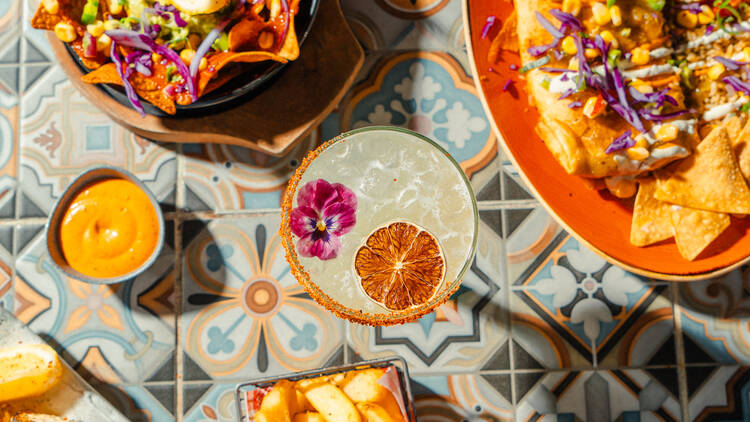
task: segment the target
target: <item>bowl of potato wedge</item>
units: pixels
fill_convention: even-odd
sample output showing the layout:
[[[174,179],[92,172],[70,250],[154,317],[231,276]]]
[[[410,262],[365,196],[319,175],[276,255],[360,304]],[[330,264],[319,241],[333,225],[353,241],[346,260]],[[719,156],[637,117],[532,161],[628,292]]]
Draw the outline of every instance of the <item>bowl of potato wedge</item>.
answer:
[[[349,365],[259,379],[238,385],[236,390],[238,410],[241,422],[362,422],[368,421],[385,422],[413,422],[415,418],[407,365],[401,357],[362,362]]]

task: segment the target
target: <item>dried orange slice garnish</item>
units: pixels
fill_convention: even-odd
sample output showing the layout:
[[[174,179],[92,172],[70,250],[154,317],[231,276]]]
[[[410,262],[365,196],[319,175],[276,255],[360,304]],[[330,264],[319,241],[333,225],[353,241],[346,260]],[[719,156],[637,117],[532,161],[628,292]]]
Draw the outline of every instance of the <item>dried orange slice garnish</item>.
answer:
[[[425,230],[413,224],[404,222],[397,222],[375,230],[356,254],[355,269],[361,280],[361,286],[369,297],[389,310],[402,310],[424,304],[433,297],[442,283],[445,273],[445,262],[441,248],[435,237]]]

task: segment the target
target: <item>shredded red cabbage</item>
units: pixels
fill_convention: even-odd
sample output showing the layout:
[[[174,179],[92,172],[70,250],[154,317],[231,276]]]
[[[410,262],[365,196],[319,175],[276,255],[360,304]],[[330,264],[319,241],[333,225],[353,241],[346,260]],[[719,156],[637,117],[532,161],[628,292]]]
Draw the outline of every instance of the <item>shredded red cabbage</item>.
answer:
[[[728,76],[723,78],[723,82],[731,86],[738,92],[743,92],[750,95],[750,83],[744,82],[739,78],[735,76]]]
[[[129,66],[123,64],[122,59],[117,51],[117,42],[113,40],[111,44],[110,52],[110,56],[122,81],[127,96],[133,107],[140,113],[142,117],[145,117],[145,112],[141,103],[133,87],[128,80],[131,73]]]
[[[554,38],[559,39],[564,38],[565,34],[551,23],[544,15],[537,11],[536,13],[536,18],[545,30],[551,34]]]
[[[213,44],[220,36],[224,28],[229,23],[229,18],[226,18],[210,31],[198,47],[189,67],[191,78],[196,78],[202,58],[206,55]]]
[[[97,55],[96,39],[87,30],[83,36],[82,43],[83,51],[83,55],[88,58],[95,58]]]
[[[503,87],[503,92],[508,91],[508,89],[512,86],[514,82],[512,79],[508,79],[505,83]]]
[[[563,68],[545,67],[541,67],[540,70],[551,73],[573,73],[576,71],[569,69]]]
[[[632,130],[628,130],[621,135],[612,142],[604,152],[608,154],[629,148],[635,145],[635,142],[632,138]]]
[[[727,70],[732,71],[739,70],[743,66],[750,64],[750,63],[738,61],[723,57],[719,56],[715,56],[714,59],[715,60],[723,65]]]
[[[112,40],[124,46],[138,49],[159,54],[173,63],[184,80],[188,91],[193,101],[197,100],[197,93],[194,78],[191,77],[190,70],[175,51],[166,46],[157,44],[148,36],[131,30],[119,29],[111,30],[105,32]]]
[[[666,88],[663,90],[651,93],[643,93],[634,88],[635,87],[630,86],[628,90],[630,95],[636,102],[641,103],[655,103],[657,107],[661,107],[667,102],[673,105],[677,106],[678,104],[677,100],[668,94],[670,88]]]
[[[280,4],[283,12],[285,15],[284,27],[281,33],[278,43],[278,47],[281,48],[289,30],[291,17],[289,5],[287,0],[280,0]]]
[[[689,113],[689,110],[680,110],[672,113],[662,114],[655,114],[650,111],[645,109],[640,109],[642,110],[638,110],[638,114],[646,120],[651,121],[659,122],[675,118]]]
[[[565,26],[574,30],[575,31],[582,31],[583,29],[580,21],[576,17],[569,13],[564,12],[558,9],[553,9],[549,12]]]
[[[178,27],[183,27],[187,26],[187,22],[181,18],[179,10],[173,5],[163,5],[156,1],[153,6],[156,12],[159,12],[160,16],[166,18],[166,14],[168,13],[172,15],[175,23]]]
[[[497,17],[493,15],[491,15],[487,17],[486,22],[483,27],[481,33],[481,38],[484,39],[489,35],[489,33],[497,22]]]
[[[573,101],[567,106],[572,109],[573,108],[579,108],[583,106],[583,103],[580,101]]]

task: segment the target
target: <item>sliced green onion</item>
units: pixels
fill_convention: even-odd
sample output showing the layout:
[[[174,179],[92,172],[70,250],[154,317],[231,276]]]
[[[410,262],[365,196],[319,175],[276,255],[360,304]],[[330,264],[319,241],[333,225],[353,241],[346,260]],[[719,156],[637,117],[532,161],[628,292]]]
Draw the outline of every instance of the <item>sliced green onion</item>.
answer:
[[[96,19],[98,12],[99,4],[98,0],[87,0],[86,4],[84,5],[81,17],[81,23],[87,25],[93,23]]]
[[[544,78],[541,83],[542,87],[546,90],[549,90],[550,84],[551,82],[550,78]]]
[[[647,0],[647,3],[652,10],[657,11],[661,11],[665,6],[666,0]]]
[[[617,0],[607,0],[607,7],[611,7],[615,5],[616,1]]]
[[[618,49],[610,49],[608,53],[608,59],[607,57],[608,62],[611,67],[615,67],[622,56],[622,51]]]
[[[624,37],[628,37],[631,35],[632,29],[628,27],[629,28],[623,28],[625,29],[621,30],[620,35]]]
[[[522,74],[526,73],[529,71],[545,65],[549,63],[551,61],[550,60],[549,56],[545,56],[541,58],[528,63],[522,67],[519,71]]]
[[[692,89],[694,88],[693,79],[693,72],[687,65],[681,67],[681,71],[680,74],[682,83],[687,87],[687,88]]]
[[[228,36],[226,32],[222,32],[219,38],[214,42],[212,46],[215,50],[220,51],[227,51],[229,48]]]
[[[748,103],[743,104],[740,109],[741,112],[746,112],[750,111],[750,102],[746,102]]]

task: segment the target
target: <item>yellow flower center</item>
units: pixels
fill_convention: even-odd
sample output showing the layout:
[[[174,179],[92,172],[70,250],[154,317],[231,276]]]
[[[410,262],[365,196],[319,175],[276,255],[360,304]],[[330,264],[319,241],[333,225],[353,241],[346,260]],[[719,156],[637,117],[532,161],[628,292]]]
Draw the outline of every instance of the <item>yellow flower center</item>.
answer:
[[[322,232],[326,230],[327,227],[324,221],[322,220],[318,220],[316,227],[317,230]]]

